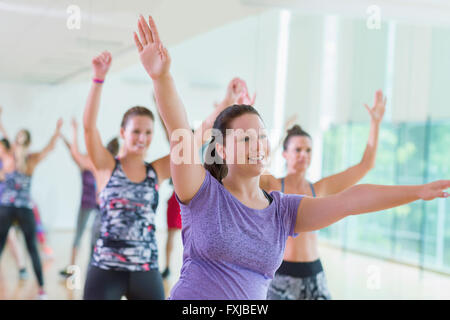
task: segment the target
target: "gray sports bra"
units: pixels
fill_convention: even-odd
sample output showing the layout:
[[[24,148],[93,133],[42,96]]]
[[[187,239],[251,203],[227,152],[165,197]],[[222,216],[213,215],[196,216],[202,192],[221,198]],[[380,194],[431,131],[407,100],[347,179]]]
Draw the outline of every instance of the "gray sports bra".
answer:
[[[282,178],[281,181],[281,192],[284,193],[285,185],[285,178]],[[311,183],[309,183],[312,193],[312,194],[315,199],[316,195],[315,190],[313,184]]]

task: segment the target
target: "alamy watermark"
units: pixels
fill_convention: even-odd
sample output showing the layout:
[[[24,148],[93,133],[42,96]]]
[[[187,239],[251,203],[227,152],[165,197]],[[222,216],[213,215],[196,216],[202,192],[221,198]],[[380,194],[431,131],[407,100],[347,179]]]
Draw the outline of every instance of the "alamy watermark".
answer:
[[[69,16],[68,17],[66,23],[67,28],[70,30],[77,30],[81,29],[81,9],[79,6],[75,5],[70,5],[67,9],[66,11]]]
[[[66,271],[71,275],[66,279],[66,288],[70,290],[81,290],[82,286],[81,275],[81,270],[79,266],[77,265],[72,265],[68,266]]]
[[[381,286],[381,271],[379,267],[375,265],[369,265],[366,270],[368,274],[366,285],[367,289],[372,290],[380,290]]]
[[[367,28],[371,30],[377,30],[381,29],[381,8],[376,5],[372,5],[367,8],[366,12],[368,16],[366,23]]]

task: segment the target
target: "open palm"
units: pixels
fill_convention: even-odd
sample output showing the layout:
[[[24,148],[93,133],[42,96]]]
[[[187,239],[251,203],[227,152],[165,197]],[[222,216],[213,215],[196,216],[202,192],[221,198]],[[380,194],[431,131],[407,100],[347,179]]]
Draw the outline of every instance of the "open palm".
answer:
[[[244,87],[245,83],[243,79],[237,78],[233,78],[230,82],[227,88],[226,96],[225,99],[230,102],[230,105],[233,104],[237,103],[238,100],[242,94]]]
[[[242,84],[241,93],[238,99],[238,104],[254,105],[256,97],[256,93],[254,94],[252,98],[250,98],[246,82],[242,80],[241,79]]]
[[[138,21],[139,36],[134,32],[134,39],[139,52],[141,62],[149,75],[154,81],[164,75],[168,74],[170,67],[170,58],[167,49],[162,44],[160,40],[156,25],[152,17],[149,17],[149,24],[144,19],[141,15]]]
[[[373,121],[377,122],[377,123],[381,122],[385,112],[386,102],[386,97],[383,97],[383,93],[382,90],[378,90],[375,94],[375,99],[373,107],[371,109],[366,103],[365,106],[369,113]]]

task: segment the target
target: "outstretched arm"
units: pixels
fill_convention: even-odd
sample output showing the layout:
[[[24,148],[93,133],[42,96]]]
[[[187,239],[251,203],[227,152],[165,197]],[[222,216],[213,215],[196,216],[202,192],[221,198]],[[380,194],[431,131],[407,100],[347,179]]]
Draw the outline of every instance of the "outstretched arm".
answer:
[[[51,138],[48,144],[39,152],[34,153],[30,154],[28,162],[31,171],[33,171],[35,166],[47,156],[54,148],[57,140],[60,135],[60,129],[63,123],[63,119],[59,119],[57,122],[56,128],[54,133]]]
[[[0,133],[2,134],[3,138],[5,138],[9,140],[9,139],[8,132],[7,134],[5,127],[4,129],[2,118],[3,108],[4,107],[0,106]]]
[[[73,133],[72,143],[70,143],[62,134],[61,137],[69,150],[72,157],[72,158],[81,170],[93,170],[91,161],[90,160],[88,156],[80,153],[78,148],[77,129],[78,125],[75,119],[72,119],[72,123]]]
[[[96,125],[100,103],[102,85],[101,81],[104,81],[111,64],[112,58],[110,53],[106,51],[93,59],[92,62],[94,77],[85,107],[83,118],[83,122],[85,141],[88,155],[97,171],[112,172],[115,164],[113,157],[103,145],[101,139],[99,132]]]
[[[145,69],[151,78],[153,82],[158,110],[167,129],[170,138],[171,151],[170,168],[175,190],[180,200],[186,203],[192,199],[199,189],[203,182],[205,175],[205,171],[200,162],[199,156],[195,145],[194,136],[190,128],[184,106],[177,92],[174,81],[170,73],[170,65],[171,61],[167,50],[160,40],[156,26],[151,16],[148,24],[141,15],[138,21],[139,36],[134,32],[134,39],[140,55],[140,59]]]
[[[432,200],[436,198],[445,198],[450,195],[444,191],[450,187],[450,180],[440,180],[428,184],[412,186],[393,186],[371,185],[360,185],[354,186],[340,193],[330,196],[318,198],[305,197],[301,201],[297,211],[297,219],[295,228],[295,232],[306,232],[321,229],[334,223],[349,215],[355,215],[384,210],[412,202],[420,199],[425,200]]]
[[[385,111],[386,99],[383,95],[382,91],[378,90],[375,95],[374,107],[370,108],[366,105],[365,105],[371,117],[370,132],[366,148],[361,161],[358,164],[351,167],[340,173],[323,178],[314,184],[317,194],[321,196],[331,195],[342,191],[355,184],[363,178],[375,165],[376,156],[378,144],[379,128]]]

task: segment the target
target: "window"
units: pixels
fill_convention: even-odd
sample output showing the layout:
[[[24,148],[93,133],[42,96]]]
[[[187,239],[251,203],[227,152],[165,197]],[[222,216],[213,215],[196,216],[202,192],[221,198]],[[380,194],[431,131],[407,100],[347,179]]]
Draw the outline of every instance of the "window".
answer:
[[[445,272],[450,272],[450,223],[446,214],[450,209],[450,199],[437,199],[429,202],[418,201],[380,213],[375,213],[350,217],[320,231],[321,238],[344,248]],[[376,166],[360,183],[387,184],[404,184],[408,185],[424,183],[450,177],[450,122],[429,122],[419,123],[383,124],[381,128]],[[324,135],[323,150],[323,177],[339,172],[360,161],[366,145],[369,128],[369,124],[350,123],[331,127]]]

